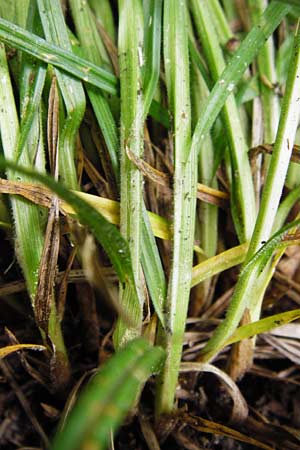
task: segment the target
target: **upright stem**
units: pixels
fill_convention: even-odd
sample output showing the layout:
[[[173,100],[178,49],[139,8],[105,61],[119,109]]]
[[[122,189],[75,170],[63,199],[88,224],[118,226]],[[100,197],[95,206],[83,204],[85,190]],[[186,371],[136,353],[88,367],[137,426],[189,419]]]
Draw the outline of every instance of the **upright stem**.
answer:
[[[143,153],[143,103],[142,80],[142,67],[144,63],[143,44],[143,33],[144,27],[142,6],[140,0],[119,0],[119,51],[121,94],[121,188],[120,219],[121,233],[128,241],[131,253],[137,296],[128,283],[120,287],[120,299],[122,306],[128,313],[129,317],[133,315],[137,320],[138,326],[133,329],[119,319],[114,337],[116,346],[119,346],[141,333],[143,300],[144,298],[141,265],[142,201],[142,176],[139,170],[129,158],[128,150],[140,159]]]
[[[299,97],[300,87],[300,32],[299,27],[296,32],[293,55],[291,59],[285,95],[283,101],[278,131],[267,177],[257,220],[246,259],[247,263],[271,235],[274,222],[286,176],[300,115]],[[219,350],[229,336],[233,333],[239,322],[246,307],[249,308],[251,321],[259,320],[262,295],[267,286],[270,275],[268,267],[261,274],[261,268],[254,265],[252,270],[239,278],[230,306],[225,319],[217,329],[215,333],[203,350],[203,359],[207,360]]]
[[[257,58],[258,70],[260,78],[261,95],[263,108],[264,136],[264,142],[273,143],[275,139],[279,120],[280,109],[279,108],[279,101],[278,97],[275,93],[275,86],[277,81],[275,65],[275,53],[273,37],[271,36],[259,53]],[[259,19],[267,5],[267,0],[248,0],[251,17],[255,25]]]
[[[240,241],[244,242],[250,238],[253,230],[256,216],[256,212],[254,190],[249,161],[247,153],[248,147],[244,135],[240,120],[240,116],[236,104],[234,96],[230,95],[225,103],[223,111],[223,119],[227,130],[228,142],[230,149],[232,183],[231,192],[231,202],[232,214],[236,230]],[[214,81],[217,81],[225,67],[225,62],[216,34],[211,31],[214,27],[206,2],[201,0],[192,0],[191,5],[197,31],[200,37]],[[227,90],[233,92],[234,84],[228,86]]]
[[[166,363],[159,377],[156,407],[157,414],[170,412],[174,406],[174,399],[178,376],[190,290],[195,217],[197,174],[197,155],[195,149],[190,152],[191,140],[191,124],[188,47],[188,33],[185,0],[165,0],[164,5],[164,60],[169,104],[173,119],[174,170],[173,197],[173,248],[172,263],[165,309],[166,313],[166,326],[164,330],[161,329],[159,339],[165,347],[167,354]]]

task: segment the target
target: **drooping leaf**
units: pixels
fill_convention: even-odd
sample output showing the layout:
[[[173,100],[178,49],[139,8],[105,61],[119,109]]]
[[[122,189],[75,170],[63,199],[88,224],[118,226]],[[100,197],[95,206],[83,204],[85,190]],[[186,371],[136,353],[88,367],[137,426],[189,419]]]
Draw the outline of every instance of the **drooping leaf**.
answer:
[[[230,345],[241,340],[250,338],[256,335],[270,331],[276,328],[291,322],[300,318],[300,308],[295,310],[289,311],[270,316],[255,322],[250,323],[242,326],[237,329],[230,338],[228,338],[224,345],[225,346]]]
[[[64,187],[62,183],[58,183],[51,177],[17,165],[0,157],[0,168],[7,168],[31,177],[46,186],[69,204],[75,211],[81,223],[89,227],[94,234],[97,240],[103,247],[111,261],[122,283],[128,280],[134,285],[132,268],[131,263],[131,258],[127,243],[121,235],[116,226],[110,223],[93,207],[73,192]]]
[[[133,405],[143,385],[151,375],[159,370],[164,358],[164,351],[159,347],[151,347],[144,339],[140,338],[132,341],[111,358],[89,382],[81,394],[70,414],[66,419],[63,429],[56,435],[53,443],[52,450],[73,450],[77,448],[95,448],[101,450],[105,448],[113,431],[120,425],[126,414]]]

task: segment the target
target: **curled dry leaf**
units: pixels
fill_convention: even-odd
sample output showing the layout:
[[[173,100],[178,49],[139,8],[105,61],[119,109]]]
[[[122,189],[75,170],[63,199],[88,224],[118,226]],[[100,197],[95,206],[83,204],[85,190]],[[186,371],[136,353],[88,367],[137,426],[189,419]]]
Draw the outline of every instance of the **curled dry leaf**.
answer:
[[[233,380],[224,372],[218,368],[212,365],[207,363],[193,362],[182,362],[180,368],[180,372],[208,372],[213,374],[217,376],[224,385],[232,399],[233,405],[230,421],[233,423],[237,423],[242,422],[247,418],[248,414],[248,407],[246,402],[239,389]]]

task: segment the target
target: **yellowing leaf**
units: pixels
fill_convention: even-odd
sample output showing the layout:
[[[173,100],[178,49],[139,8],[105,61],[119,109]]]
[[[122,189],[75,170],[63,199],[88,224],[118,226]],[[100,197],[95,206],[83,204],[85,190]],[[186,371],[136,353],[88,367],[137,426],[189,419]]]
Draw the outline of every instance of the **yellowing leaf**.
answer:
[[[239,327],[225,342],[224,346],[226,346],[240,341],[244,339],[247,339],[255,335],[267,332],[275,328],[286,324],[296,319],[300,318],[300,309],[290,311],[273,315],[255,322]]]
[[[14,352],[25,349],[29,349],[33,350],[42,351],[46,349],[47,348],[42,345],[28,344],[18,344],[14,345],[10,345],[2,348],[0,348],[0,359],[1,359]]]

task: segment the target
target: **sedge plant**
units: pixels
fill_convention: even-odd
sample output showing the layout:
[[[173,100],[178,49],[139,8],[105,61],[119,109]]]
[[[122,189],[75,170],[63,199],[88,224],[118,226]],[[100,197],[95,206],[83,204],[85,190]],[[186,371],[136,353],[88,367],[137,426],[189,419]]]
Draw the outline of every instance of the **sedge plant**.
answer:
[[[65,366],[64,386],[74,389],[63,410],[52,448],[58,450],[113,447],[113,434],[131,410],[136,412],[144,385],[151,376],[154,414],[158,422],[162,414],[172,414],[176,408],[176,391],[180,370],[205,370],[222,349],[300,317],[299,310],[288,311],[261,319],[262,301],[277,264],[285,249],[299,240],[299,219],[285,223],[299,197],[298,166],[288,178],[289,193],[282,197],[291,158],[297,149],[294,145],[299,120],[300,64],[300,33],[294,18],[299,8],[296,1],[245,1],[251,14],[243,34],[237,37],[231,26],[238,13],[231,1],[171,0],[68,1],[64,11],[60,1],[34,0],[23,2],[24,11],[15,0],[7,9],[0,0],[0,124],[2,145],[0,195],[9,194],[11,221],[1,198],[0,227],[15,243],[17,260],[22,270],[33,309],[33,318],[41,333],[44,345],[16,343],[2,352],[1,358],[22,348],[45,349],[57,358],[57,370]],[[91,234],[98,247],[91,260],[93,271],[100,265],[98,289],[103,299],[108,281],[102,274],[111,270],[119,317],[111,321],[105,340],[116,353],[105,363],[102,351],[92,374],[87,370],[76,386],[70,376],[79,377],[74,361],[85,360],[69,337],[74,304],[65,304],[66,317],[57,314],[62,295],[57,293],[57,268],[66,260],[65,281],[72,268],[77,246],[81,248],[91,242]],[[215,276],[239,264],[241,268],[226,315],[201,351],[197,362],[181,365],[190,298],[199,305],[190,309],[198,316],[214,299]],[[296,29],[287,36],[287,44],[277,49],[273,34],[283,20]],[[253,174],[252,158],[258,148],[270,150],[271,157],[258,156]],[[278,81],[285,83],[284,96],[280,99],[273,88]],[[261,106],[264,122],[261,130],[254,129]],[[234,238],[230,245],[221,225],[225,222]],[[282,68],[288,57],[290,62],[287,78]],[[238,326],[245,312],[248,323]],[[261,175],[267,173],[261,194]],[[95,306],[100,328],[105,328]],[[10,47],[15,48],[16,58],[9,55]],[[233,41],[237,43],[235,51],[228,47]],[[67,216],[60,229],[61,215]],[[259,147],[248,152],[253,143]],[[87,384],[78,395],[82,382]]]

